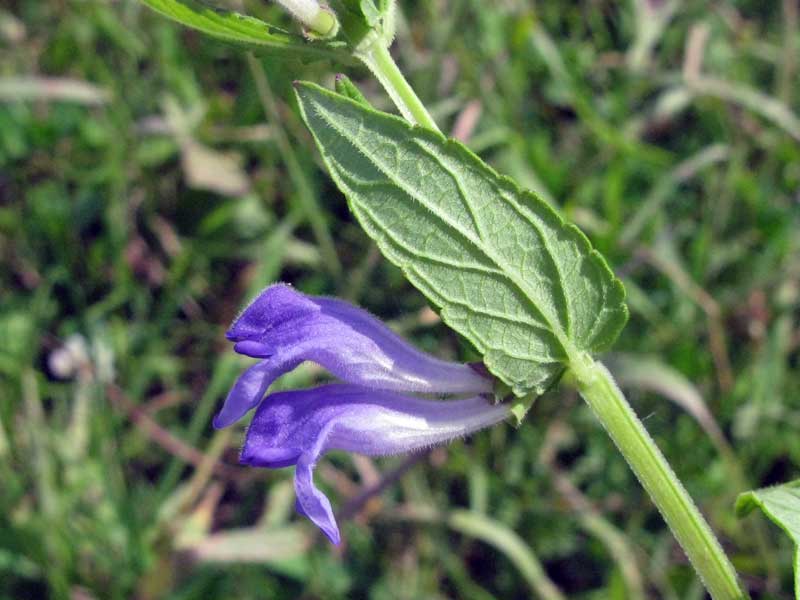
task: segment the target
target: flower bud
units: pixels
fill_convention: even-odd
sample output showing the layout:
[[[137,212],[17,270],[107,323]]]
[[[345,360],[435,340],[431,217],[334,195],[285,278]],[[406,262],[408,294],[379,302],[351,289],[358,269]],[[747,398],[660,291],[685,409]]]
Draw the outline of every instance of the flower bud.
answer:
[[[338,32],[339,28],[339,22],[334,12],[326,6],[322,6],[315,0],[276,0],[281,5],[299,21],[301,22],[306,29],[308,34],[313,37],[328,38],[335,36]]]

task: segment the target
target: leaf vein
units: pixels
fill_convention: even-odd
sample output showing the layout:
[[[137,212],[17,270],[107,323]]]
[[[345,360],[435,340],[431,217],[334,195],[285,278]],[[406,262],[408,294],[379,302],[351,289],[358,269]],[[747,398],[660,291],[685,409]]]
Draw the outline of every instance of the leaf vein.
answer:
[[[392,176],[390,169],[375,157],[368,154],[362,144],[346,135],[334,120],[317,108],[316,112],[339,136],[350,143],[379,171],[410,197],[422,206],[428,209],[430,213],[451,229],[459,233],[479,251],[483,252],[494,264],[501,268],[502,262],[487,249],[475,241],[472,237],[458,228],[445,216],[433,208],[403,182]],[[531,293],[525,284],[520,282],[509,270],[508,277],[521,292],[528,302],[543,318],[551,331],[556,337],[567,354],[572,347],[560,325],[554,322],[542,312],[541,308],[536,305],[531,298]]]

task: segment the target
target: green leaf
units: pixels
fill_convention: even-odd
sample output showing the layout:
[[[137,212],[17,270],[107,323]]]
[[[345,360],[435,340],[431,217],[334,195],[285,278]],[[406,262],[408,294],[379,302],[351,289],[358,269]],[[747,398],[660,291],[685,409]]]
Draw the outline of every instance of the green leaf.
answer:
[[[172,19],[186,26],[223,40],[247,45],[256,49],[267,49],[273,52],[291,57],[308,58],[336,58],[350,63],[350,57],[344,50],[346,45],[341,42],[308,41],[301,36],[291,34],[262,20],[232,11],[212,7],[197,0],[140,0],[146,5],[163,15]]]
[[[369,26],[373,27],[378,24],[382,17],[381,13],[372,0],[360,0],[361,11],[365,18]]]
[[[795,544],[794,564],[795,584],[795,597],[800,599],[800,479],[795,481],[780,485],[747,492],[740,495],[736,502],[736,514],[741,517],[750,513],[753,509],[758,508],[771,520],[788,534]]]
[[[471,341],[483,355],[487,368],[519,394],[542,393],[572,361],[582,360],[583,354],[604,351],[614,342],[627,317],[623,287],[578,228],[564,222],[547,204],[531,193],[520,191],[512,181],[499,175],[461,144],[309,83],[298,83],[296,88],[303,116],[315,138],[331,175],[348,199],[352,211],[388,259],[401,267],[410,281],[440,308],[444,321]]]

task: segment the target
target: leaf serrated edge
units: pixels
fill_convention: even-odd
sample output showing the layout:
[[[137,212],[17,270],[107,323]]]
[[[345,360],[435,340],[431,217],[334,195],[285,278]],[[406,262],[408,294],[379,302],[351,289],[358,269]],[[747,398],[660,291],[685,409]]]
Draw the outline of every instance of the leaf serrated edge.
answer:
[[[628,309],[625,303],[626,292],[622,283],[615,275],[602,255],[596,250],[583,232],[573,224],[568,222],[549,204],[529,190],[522,189],[513,179],[498,172],[460,142],[424,127],[410,123],[399,117],[373,109],[311,82],[295,81],[294,86],[303,120],[308,124],[308,118],[302,95],[304,90],[333,98],[351,104],[361,111],[372,112],[381,117],[395,122],[407,130],[431,141],[444,144],[445,148],[463,155],[479,173],[485,176],[505,192],[527,200],[543,211],[576,244],[579,251],[598,268],[608,284],[603,286],[604,301],[610,294],[616,297],[616,305],[610,308],[607,303],[603,305],[602,311],[612,310],[619,313],[619,318],[610,321],[613,327],[596,340],[588,350],[592,352],[602,352],[612,345],[628,320]],[[386,255],[394,257],[392,261],[396,263],[411,281],[417,279],[405,261],[400,259],[394,249],[388,248],[382,236],[377,236],[376,242]],[[559,339],[570,362],[577,359],[577,350],[560,327],[552,333]],[[433,294],[426,294],[441,310],[443,319],[452,326],[446,318],[446,306]],[[507,381],[503,376],[497,376],[513,388],[518,396],[531,391],[517,388],[520,382]],[[484,349],[487,367],[491,366],[494,354],[506,354],[493,348],[491,353]],[[549,380],[533,387],[542,391],[553,383]],[[355,213],[359,212],[349,196],[345,195],[351,210]],[[522,211],[531,210],[527,205],[514,202]],[[565,295],[563,279],[559,276],[559,286]],[[316,140],[316,135],[312,129],[312,135]]]

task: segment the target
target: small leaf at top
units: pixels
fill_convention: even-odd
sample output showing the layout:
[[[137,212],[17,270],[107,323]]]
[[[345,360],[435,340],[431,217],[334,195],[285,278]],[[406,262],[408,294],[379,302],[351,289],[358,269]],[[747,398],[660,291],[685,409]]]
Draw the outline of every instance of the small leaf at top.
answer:
[[[382,16],[375,3],[371,0],[360,0],[360,4],[361,10],[367,22],[371,26],[375,26],[379,21]]]
[[[354,83],[344,74],[336,74],[335,83],[335,88],[337,93],[353,100],[367,107],[371,107],[370,103]]]
[[[274,53],[289,57],[308,58],[336,58],[349,62],[349,56],[344,50],[345,46],[344,42],[310,42],[298,35],[293,35],[259,19],[232,11],[212,7],[198,0],[140,0],[146,5],[157,12],[182,24],[223,40],[247,45],[256,49],[268,49]]]
[[[749,514],[753,509],[758,508],[771,520],[788,534],[795,545],[794,562],[795,586],[795,597],[800,599],[800,479],[781,485],[751,491],[741,494],[736,500],[736,512],[739,517]]]
[[[325,162],[361,224],[390,260],[401,267],[410,281],[440,308],[444,322],[470,340],[484,356],[486,367],[520,395],[543,392],[573,360],[580,360],[582,353],[602,352],[613,343],[627,318],[623,287],[578,228],[564,222],[547,204],[531,193],[520,191],[512,181],[497,174],[462,144],[309,83],[298,83],[296,88],[303,116],[315,138]]]

